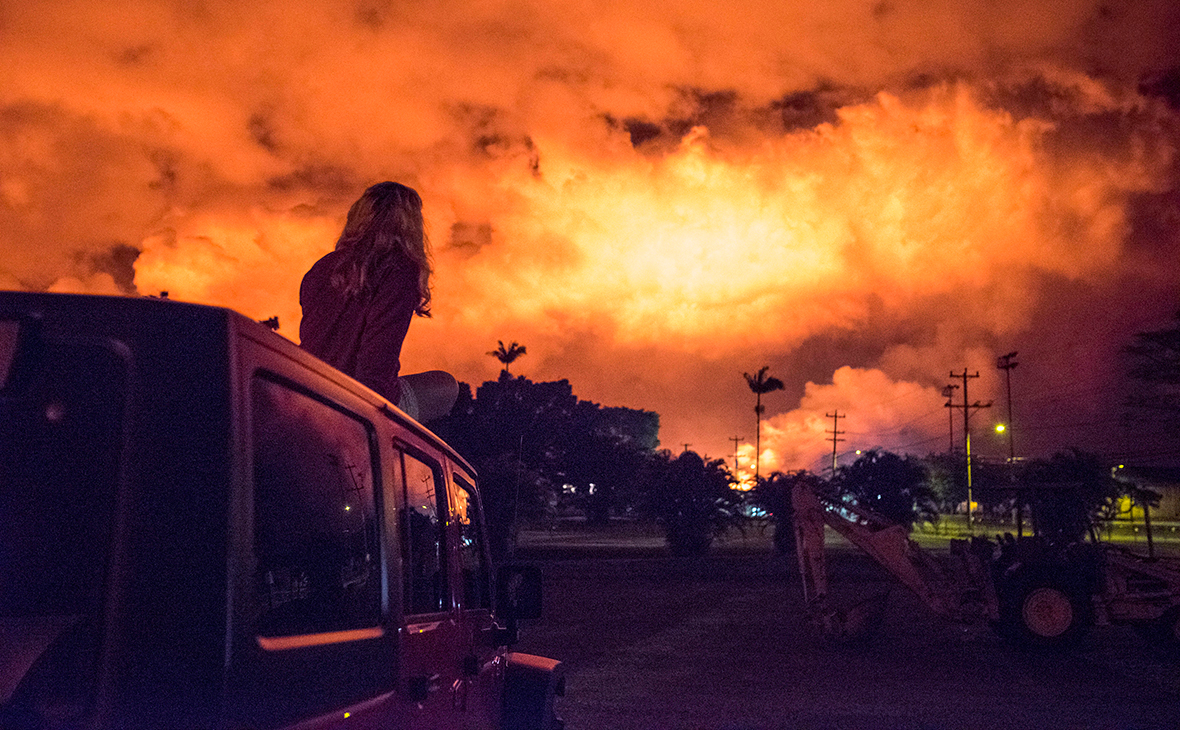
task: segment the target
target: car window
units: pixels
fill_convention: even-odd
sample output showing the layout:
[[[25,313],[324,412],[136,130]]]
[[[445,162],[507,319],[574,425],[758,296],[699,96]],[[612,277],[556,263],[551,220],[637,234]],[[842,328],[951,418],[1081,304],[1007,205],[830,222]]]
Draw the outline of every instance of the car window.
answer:
[[[479,502],[473,487],[461,478],[456,477],[454,515],[459,528],[459,557],[463,579],[461,600],[463,608],[490,608],[491,603],[489,575],[482,517]]]
[[[444,531],[446,503],[440,471],[437,465],[405,452],[400,454],[402,471],[399,475],[405,498],[399,514],[399,527],[403,565],[403,600],[406,614],[416,614],[440,612],[449,608],[449,595],[444,544]]]
[[[125,361],[102,345],[32,342],[18,358],[0,396],[0,556],[0,615],[77,615],[93,610],[99,599],[105,568],[123,445],[122,433],[127,382]]]
[[[0,629],[7,639],[0,645],[0,665],[5,667],[2,683],[9,704],[30,708],[29,726],[84,727],[83,716],[92,705],[99,662],[103,600],[117,496],[123,459],[128,377],[126,360],[104,345],[55,343],[28,340],[19,353],[11,340],[3,365],[9,370],[0,394]]]
[[[255,585],[258,612],[255,628],[258,637],[276,637],[351,630],[379,626],[381,615],[381,575],[369,423],[351,413],[269,379],[257,376],[253,382],[253,419],[255,535],[254,545],[257,562]]]

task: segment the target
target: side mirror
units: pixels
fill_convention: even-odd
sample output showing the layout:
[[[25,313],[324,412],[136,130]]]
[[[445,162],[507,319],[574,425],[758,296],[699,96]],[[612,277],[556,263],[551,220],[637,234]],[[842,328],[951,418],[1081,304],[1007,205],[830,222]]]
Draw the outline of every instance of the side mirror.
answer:
[[[496,597],[496,611],[498,616],[513,626],[517,620],[541,618],[542,613],[542,578],[540,568],[533,565],[509,564],[501,567],[497,572]]]

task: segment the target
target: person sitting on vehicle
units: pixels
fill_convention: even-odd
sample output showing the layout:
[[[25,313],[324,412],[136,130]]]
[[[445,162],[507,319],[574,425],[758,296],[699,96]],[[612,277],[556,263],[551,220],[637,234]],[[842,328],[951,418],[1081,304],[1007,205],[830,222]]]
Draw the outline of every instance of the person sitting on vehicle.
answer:
[[[453,376],[441,371],[431,371],[399,377],[401,349],[413,315],[430,317],[430,286],[431,264],[420,195],[410,187],[394,182],[382,182],[368,188],[349,210],[345,225],[333,251],[318,260],[303,277],[299,293],[303,316],[300,326],[301,347],[380,393],[417,420],[427,420],[447,414],[457,398],[458,386]]]

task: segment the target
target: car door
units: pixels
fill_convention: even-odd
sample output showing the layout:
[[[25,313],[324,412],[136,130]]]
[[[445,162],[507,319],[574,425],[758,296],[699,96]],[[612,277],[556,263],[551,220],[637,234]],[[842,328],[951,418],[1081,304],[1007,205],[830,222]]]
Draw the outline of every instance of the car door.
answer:
[[[476,730],[498,727],[501,708],[500,698],[504,679],[504,663],[503,648],[498,646],[492,614],[491,571],[484,519],[478,493],[468,475],[453,466],[450,495],[455,568],[452,572],[465,652],[460,691],[463,695],[464,727]]]
[[[401,692],[406,704],[407,726],[413,730],[439,730],[461,727],[463,719],[466,695],[462,669],[467,646],[453,601],[448,532],[449,511],[446,481],[441,461],[424,452],[402,443],[397,449],[394,483],[404,491],[397,517],[401,559],[403,619],[402,634]]]
[[[376,432],[371,421],[339,400],[270,372],[260,371],[249,380],[251,477],[249,521],[241,525],[243,557],[234,563],[243,572],[233,593],[236,604],[232,656],[226,679],[229,727],[339,727],[347,718],[349,728],[387,727],[394,710],[387,702],[373,702],[378,697],[393,699],[396,635],[383,616],[383,576],[377,493]]]

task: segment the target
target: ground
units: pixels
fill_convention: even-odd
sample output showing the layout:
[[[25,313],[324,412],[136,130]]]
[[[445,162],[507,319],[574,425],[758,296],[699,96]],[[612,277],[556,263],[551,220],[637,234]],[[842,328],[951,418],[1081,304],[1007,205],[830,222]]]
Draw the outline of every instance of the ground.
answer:
[[[559,705],[570,730],[904,730],[1023,728],[1180,730],[1180,662],[1164,656],[1127,627],[1097,627],[1082,646],[1067,655],[1014,650],[985,627],[963,627],[938,618],[902,587],[893,588],[880,634],[867,647],[835,647],[818,638],[803,619],[801,593],[796,568],[770,550],[765,538],[736,539],[700,560],[667,557],[656,540],[535,535],[524,541],[519,556],[538,560],[545,572],[545,617],[525,628],[517,650],[562,659],[568,669],[568,692]],[[832,577],[849,596],[888,590],[894,585],[884,573],[851,549],[836,547],[831,562]]]

